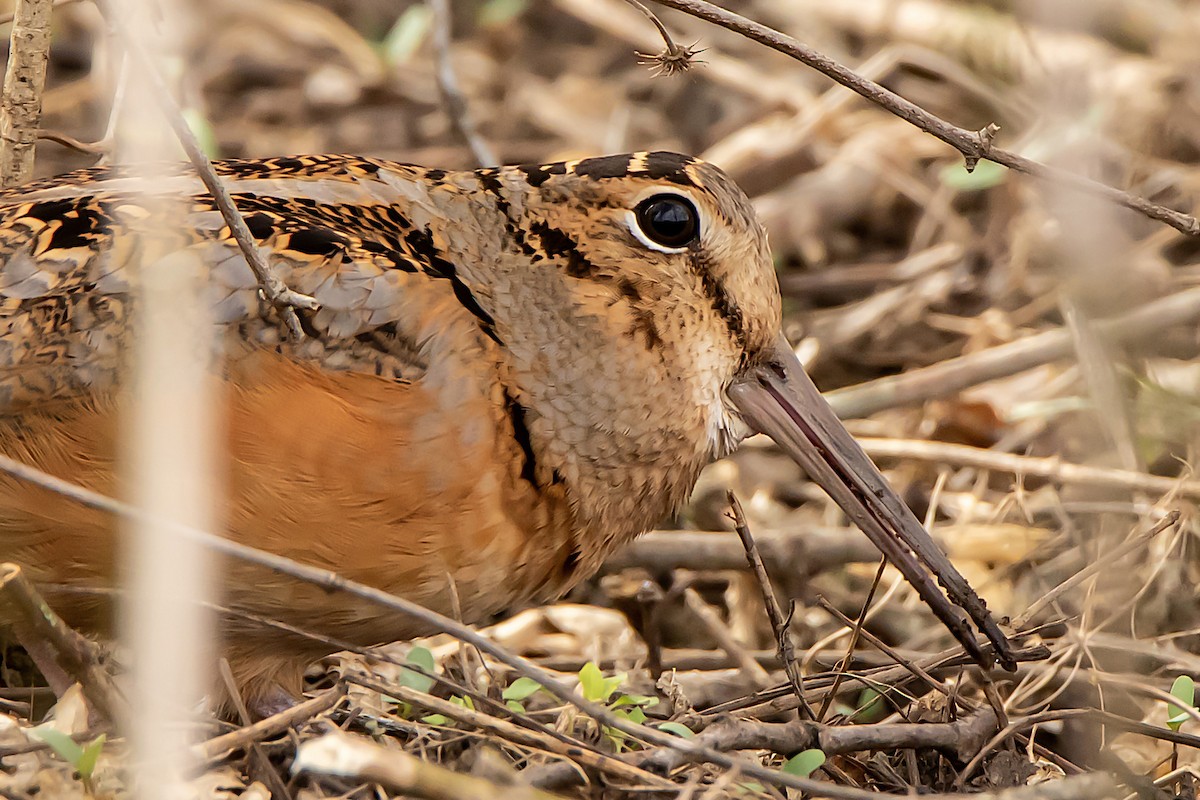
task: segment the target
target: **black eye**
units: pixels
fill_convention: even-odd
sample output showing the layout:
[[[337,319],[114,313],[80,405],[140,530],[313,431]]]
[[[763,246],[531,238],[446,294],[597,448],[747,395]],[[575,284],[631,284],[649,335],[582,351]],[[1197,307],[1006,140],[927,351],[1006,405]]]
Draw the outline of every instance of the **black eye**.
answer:
[[[648,198],[640,203],[635,210],[637,224],[646,237],[655,243],[670,248],[682,248],[694,241],[699,235],[699,223],[697,211],[689,201],[675,194],[660,194]]]

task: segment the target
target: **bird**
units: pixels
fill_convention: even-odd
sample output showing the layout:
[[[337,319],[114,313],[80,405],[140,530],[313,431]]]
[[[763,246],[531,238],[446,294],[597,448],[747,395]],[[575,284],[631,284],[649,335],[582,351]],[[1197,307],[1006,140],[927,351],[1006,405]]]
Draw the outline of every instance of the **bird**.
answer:
[[[749,199],[719,167],[690,156],[658,151],[451,172],[362,156],[312,155],[213,162],[270,268],[291,290],[313,297],[319,307],[297,311],[304,338],[290,336],[266,299],[212,197],[189,165],[164,166],[151,182],[117,166],[86,169],[0,191],[0,453],[97,492],[121,496],[118,418],[130,391],[125,377],[135,305],[139,233],[168,237],[170,257],[142,268],[167,268],[183,255],[202,266],[221,359],[213,374],[220,433],[223,536],[350,578],[477,624],[514,607],[556,599],[597,570],[608,555],[682,506],[705,464],[728,454],[752,433],[764,433],[808,472],[899,569],[963,646],[980,664],[1015,664],[1011,645],[986,608],[824,402],[781,333],[781,297],[767,237]],[[221,625],[222,649],[246,704],[265,713],[301,695],[304,668],[332,647],[256,620],[271,619],[335,640],[370,646],[429,633],[394,612],[232,560],[222,567],[222,604],[233,612]],[[0,476],[0,559],[21,563],[66,622],[88,631],[108,631],[108,595],[118,580],[116,519],[6,474]],[[182,210],[173,224],[156,217],[155,198],[178,199]]]

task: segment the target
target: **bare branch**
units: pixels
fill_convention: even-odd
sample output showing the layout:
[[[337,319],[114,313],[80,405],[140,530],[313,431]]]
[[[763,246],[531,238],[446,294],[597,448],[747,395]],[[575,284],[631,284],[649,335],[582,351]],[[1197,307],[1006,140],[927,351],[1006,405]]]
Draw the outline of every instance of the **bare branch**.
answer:
[[[971,131],[952,125],[884,87],[861,76],[842,64],[792,38],[771,28],[702,0],[655,0],[660,4],[705,20],[735,32],[787,55],[818,71],[899,117],[957,149],[963,156],[969,171],[979,160],[986,159],[1037,178],[1103,198],[1166,224],[1188,235],[1200,236],[1200,222],[1196,218],[1162,206],[1130,193],[1064,170],[1046,165],[1009,151],[993,147],[992,140],[996,132],[991,125],[980,131]]]

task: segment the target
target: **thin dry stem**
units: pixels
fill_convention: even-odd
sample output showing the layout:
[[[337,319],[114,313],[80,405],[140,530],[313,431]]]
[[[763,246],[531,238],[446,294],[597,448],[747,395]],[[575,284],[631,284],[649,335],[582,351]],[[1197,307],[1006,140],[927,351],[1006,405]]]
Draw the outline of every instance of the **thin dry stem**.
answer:
[[[382,682],[363,676],[349,675],[347,681],[383,693],[487,734],[523,747],[529,747],[569,759],[583,766],[606,774],[617,779],[659,788],[670,788],[670,782],[606,754],[590,749],[582,744],[517,725],[506,720],[400,685]]]
[[[1192,499],[1200,499],[1200,480],[1195,480],[1157,476],[1121,469],[1089,466],[1066,462],[1058,457],[1038,457],[1007,453],[964,445],[924,440],[871,438],[866,436],[857,440],[873,459],[897,458],[1001,472],[1022,476],[1044,478],[1060,484],[1082,485],[1158,495],[1171,494]]]

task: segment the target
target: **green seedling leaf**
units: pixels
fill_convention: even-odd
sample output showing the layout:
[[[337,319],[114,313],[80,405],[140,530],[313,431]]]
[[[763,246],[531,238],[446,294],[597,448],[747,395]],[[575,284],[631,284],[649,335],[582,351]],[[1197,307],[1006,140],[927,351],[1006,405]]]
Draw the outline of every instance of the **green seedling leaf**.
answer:
[[[449,724],[449,721],[447,717],[441,714],[432,714],[421,718],[421,722],[431,725],[442,726]]]
[[[658,729],[685,738],[693,738],[696,734],[685,726],[680,723],[674,722],[666,722],[658,725]]]
[[[606,702],[611,695],[620,687],[627,677],[626,673],[620,673],[608,678],[604,677],[598,666],[593,662],[588,662],[579,672],[580,687],[586,699],[595,702]]]
[[[1187,710],[1195,706],[1195,682],[1189,675],[1181,675],[1175,679],[1170,692],[1179,702],[1179,704],[1168,703],[1168,713],[1167,726],[1174,731],[1178,731],[1190,716]]]
[[[508,709],[513,712],[519,714],[524,714],[526,710],[522,703],[514,700],[508,700],[505,704]]]
[[[472,698],[457,695],[450,698],[450,702],[455,705],[474,711],[475,707]]]
[[[816,749],[810,749],[801,752],[789,759],[782,767],[782,772],[799,777],[808,777],[817,769],[825,763],[826,757],[822,750]]]
[[[627,673],[619,673],[611,677],[605,679],[604,694],[603,699],[607,700],[619,689],[626,679]]]
[[[436,670],[434,659],[430,650],[423,647],[415,647],[410,650],[407,658],[407,662],[429,674],[423,674],[414,670],[403,669],[400,675],[400,681],[402,685],[420,692],[428,693],[436,681],[430,675],[434,674]]]
[[[646,716],[641,707],[634,706],[614,712],[618,715],[629,721],[640,725],[646,721]]]
[[[47,727],[32,728],[30,733],[35,737],[46,743],[56,754],[74,768],[82,761],[84,754],[83,748],[68,735],[53,728]]]
[[[651,696],[633,695],[620,695],[610,706],[615,709],[624,706],[652,707],[658,704],[659,698]]]
[[[509,701],[524,701],[544,687],[531,678],[527,677],[521,677],[505,688],[502,694],[502,699]]]
[[[588,661],[580,670],[578,674],[581,690],[587,700],[595,702],[604,699],[602,695],[604,688],[604,677],[595,663]]]
[[[858,703],[857,709],[851,713],[851,717],[855,723],[862,724],[874,722],[884,717],[887,711],[887,705],[879,692],[872,688],[865,688],[860,693],[857,699]]]

